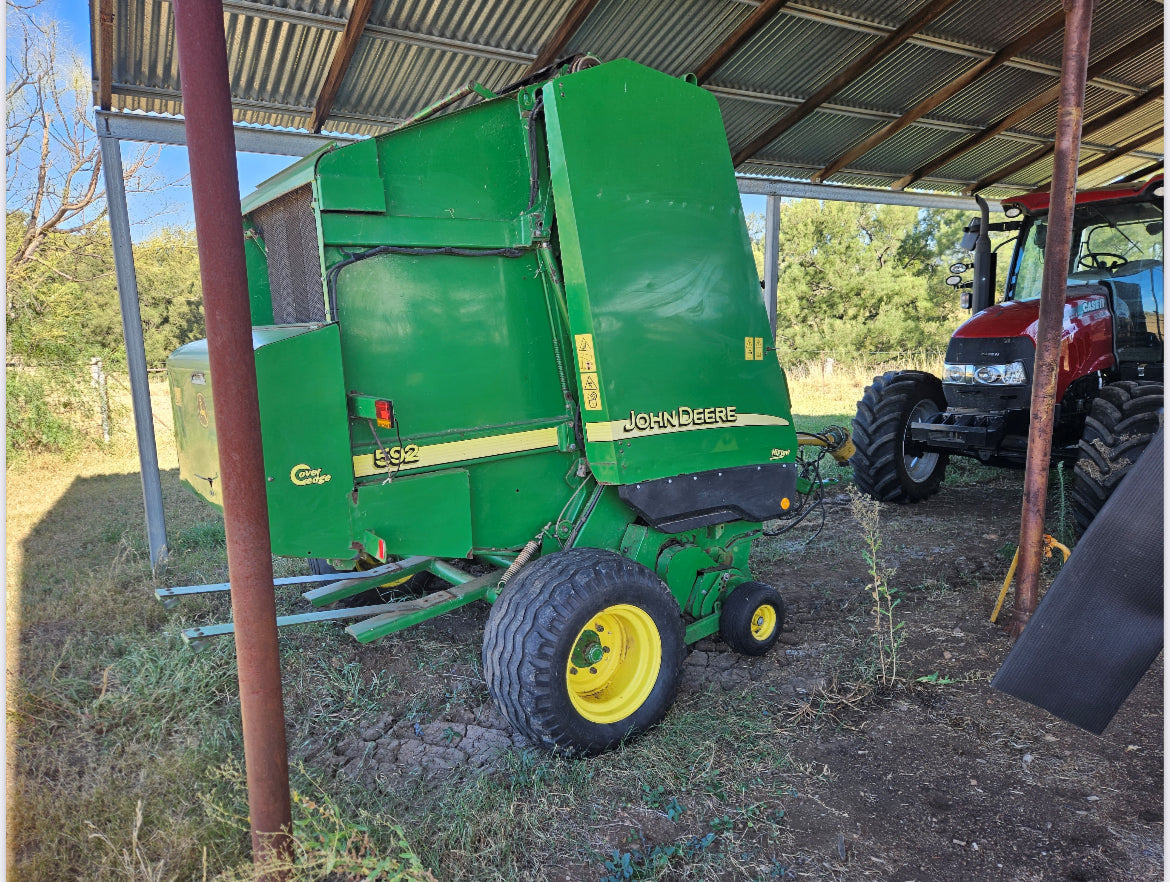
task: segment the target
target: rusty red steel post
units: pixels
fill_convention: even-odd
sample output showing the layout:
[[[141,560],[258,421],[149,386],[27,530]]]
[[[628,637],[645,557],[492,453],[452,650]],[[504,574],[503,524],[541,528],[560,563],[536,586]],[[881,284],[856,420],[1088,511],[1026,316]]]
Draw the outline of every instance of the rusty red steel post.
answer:
[[[1041,563],[1055,405],[1075,196],[1092,15],[1096,0],[1064,0],[1067,13],[1061,76],[1061,89],[1045,259],[1039,313],[1020,535],[1020,564],[1010,635],[1018,638],[1035,609]]]
[[[290,843],[290,794],[269,529],[253,344],[222,4],[221,0],[174,0],[174,16],[194,206],[216,426],[233,613],[253,854],[257,862],[286,853]]]

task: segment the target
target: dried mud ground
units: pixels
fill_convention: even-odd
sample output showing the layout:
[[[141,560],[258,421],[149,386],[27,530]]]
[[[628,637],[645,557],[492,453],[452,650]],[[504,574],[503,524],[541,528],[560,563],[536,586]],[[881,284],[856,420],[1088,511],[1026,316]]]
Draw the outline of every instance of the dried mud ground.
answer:
[[[767,540],[759,546],[753,574],[783,591],[789,614],[780,644],[759,660],[734,655],[717,639],[700,642],[687,657],[677,705],[660,727],[611,755],[585,760],[550,760],[529,750],[493,709],[478,675],[477,653],[486,610],[469,608],[420,628],[408,641],[371,648],[341,646],[334,667],[360,662],[368,678],[371,659],[408,692],[386,693],[379,714],[335,740],[302,741],[297,755],[312,767],[372,790],[403,794],[454,825],[469,823],[452,804],[460,787],[482,794],[497,786],[509,791],[501,811],[503,845],[470,828],[461,836],[445,831],[446,852],[429,851],[418,836],[434,835],[435,822],[405,826],[440,878],[621,879],[693,879],[1072,880],[1154,880],[1163,878],[1163,675],[1160,657],[1102,737],[1092,735],[988,687],[1010,644],[988,619],[1014,546],[1021,479],[1011,474],[953,487],[923,505],[880,508],[881,557],[901,601],[895,612],[904,625],[894,688],[872,688],[868,571],[846,493],[829,498],[825,530]],[[441,662],[418,655],[444,646]]]

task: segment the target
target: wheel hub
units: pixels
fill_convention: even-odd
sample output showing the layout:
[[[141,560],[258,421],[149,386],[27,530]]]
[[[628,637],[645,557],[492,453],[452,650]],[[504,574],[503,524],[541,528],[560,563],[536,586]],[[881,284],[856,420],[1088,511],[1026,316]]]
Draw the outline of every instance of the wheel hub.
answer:
[[[645,702],[656,683],[661,663],[662,648],[661,637],[653,620],[645,611],[633,605],[620,604],[604,608],[578,633],[566,665],[568,695],[575,709],[586,719],[596,723],[612,723],[629,717]]]

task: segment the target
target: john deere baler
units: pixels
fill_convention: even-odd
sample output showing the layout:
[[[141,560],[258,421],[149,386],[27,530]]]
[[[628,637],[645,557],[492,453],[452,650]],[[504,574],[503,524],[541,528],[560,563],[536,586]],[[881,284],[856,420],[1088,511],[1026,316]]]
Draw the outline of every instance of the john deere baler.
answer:
[[[450,585],[425,597],[392,598],[348,630],[367,641],[474,600],[495,601],[484,636],[484,668],[491,692],[515,725],[536,741],[577,751],[603,749],[660,718],[672,702],[685,644],[717,631],[740,652],[763,653],[775,642],[783,623],[783,603],[774,589],[750,580],[747,556],[764,520],[784,515],[795,499],[797,445],[784,378],[776,359],[716,99],[692,83],[622,60],[594,66],[579,62],[496,95],[479,86],[471,107],[415,121],[374,139],[316,152],[267,182],[243,206],[273,552],[325,560],[354,576],[305,595],[318,605],[427,569]],[[214,505],[220,502],[216,433],[205,342],[178,349],[169,362],[182,481]]]

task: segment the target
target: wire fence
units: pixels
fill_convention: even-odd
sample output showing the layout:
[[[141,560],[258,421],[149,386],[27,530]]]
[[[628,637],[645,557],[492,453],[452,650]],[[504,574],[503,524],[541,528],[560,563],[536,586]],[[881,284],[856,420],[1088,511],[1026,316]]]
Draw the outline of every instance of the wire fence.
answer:
[[[67,450],[107,443],[133,432],[130,380],[125,365],[108,366],[103,359],[95,358],[82,362],[34,362],[18,359],[6,362],[6,446],[9,453],[37,450]],[[152,409],[156,431],[171,431],[168,410],[157,406]],[[166,368],[156,368],[149,371],[152,386],[162,378]]]

